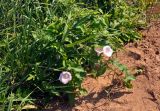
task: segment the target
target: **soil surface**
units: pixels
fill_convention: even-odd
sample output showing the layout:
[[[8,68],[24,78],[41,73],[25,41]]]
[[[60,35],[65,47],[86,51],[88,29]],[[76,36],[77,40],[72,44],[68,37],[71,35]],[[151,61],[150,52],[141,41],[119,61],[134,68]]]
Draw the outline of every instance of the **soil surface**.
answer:
[[[49,111],[62,111],[60,110],[67,111],[160,111],[160,21],[155,21],[157,22],[152,22],[147,29],[141,31],[143,36],[142,40],[132,43],[127,44],[124,49],[114,54],[119,61],[127,66],[136,77],[136,79],[133,83],[133,88],[131,89],[127,89],[120,87],[118,86],[120,85],[115,85],[115,83],[119,83],[113,79],[113,77],[112,73],[106,72],[107,73],[96,79],[89,77],[86,78],[83,84],[83,85],[87,90],[89,93],[88,95],[83,97],[77,98],[76,102],[74,107],[67,107],[69,106],[63,104],[62,106],[57,105],[53,103],[53,109]]]

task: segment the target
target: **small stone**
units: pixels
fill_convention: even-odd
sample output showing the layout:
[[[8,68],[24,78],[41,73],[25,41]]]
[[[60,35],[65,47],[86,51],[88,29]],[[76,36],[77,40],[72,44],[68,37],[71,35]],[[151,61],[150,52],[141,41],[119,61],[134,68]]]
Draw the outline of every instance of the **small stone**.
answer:
[[[98,94],[96,92],[93,96],[93,98],[97,98],[98,96]]]

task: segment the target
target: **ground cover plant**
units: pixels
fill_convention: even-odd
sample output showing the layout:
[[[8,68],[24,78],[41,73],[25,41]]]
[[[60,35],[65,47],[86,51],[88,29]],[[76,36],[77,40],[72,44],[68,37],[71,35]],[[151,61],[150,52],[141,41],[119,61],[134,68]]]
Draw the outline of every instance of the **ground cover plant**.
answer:
[[[91,1],[77,0],[15,0],[17,1],[10,0],[1,0],[0,3],[0,56],[0,108],[6,110],[21,110],[27,104],[34,104],[43,101],[47,102],[55,96],[67,97],[68,101],[72,104],[75,96],[77,96],[84,93],[86,91],[80,86],[87,73],[91,73],[95,77],[104,73],[107,69],[106,64],[110,63],[117,66],[122,72],[126,74],[124,78],[124,82],[127,87],[131,87],[130,82],[134,79],[128,72],[126,67],[111,58],[112,52],[123,46],[126,43],[140,38],[140,34],[137,33],[136,29],[139,24],[139,19],[141,16],[136,12],[139,12],[139,8],[130,5],[124,0],[111,0],[105,1],[93,0]],[[102,55],[105,55],[105,47],[107,51],[109,50],[110,54],[106,54],[110,59],[106,62],[101,61]],[[99,66],[98,70],[95,70],[95,63]],[[96,51],[97,48],[104,50]],[[100,55],[96,53],[101,53]]]

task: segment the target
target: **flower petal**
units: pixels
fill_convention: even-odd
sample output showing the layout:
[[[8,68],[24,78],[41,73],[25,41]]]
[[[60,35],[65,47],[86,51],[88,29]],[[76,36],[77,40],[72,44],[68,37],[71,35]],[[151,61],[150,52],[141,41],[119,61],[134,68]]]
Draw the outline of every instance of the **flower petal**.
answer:
[[[67,84],[68,82],[72,80],[72,76],[70,72],[64,71],[60,74],[59,79],[63,84]]]
[[[111,57],[113,53],[113,51],[110,46],[104,46],[103,49],[103,54],[108,57]]]

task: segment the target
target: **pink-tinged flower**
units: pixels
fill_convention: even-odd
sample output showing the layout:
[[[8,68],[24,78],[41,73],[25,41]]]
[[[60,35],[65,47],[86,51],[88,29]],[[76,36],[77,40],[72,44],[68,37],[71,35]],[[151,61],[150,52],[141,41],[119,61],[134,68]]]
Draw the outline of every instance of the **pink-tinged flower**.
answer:
[[[103,53],[103,52],[102,48],[95,48],[95,50],[98,56],[102,53]]]
[[[113,51],[111,47],[109,46],[104,46],[103,49],[103,54],[108,57],[111,57],[113,53]]]
[[[70,72],[64,71],[60,74],[59,79],[63,84],[67,84],[68,82],[72,80],[72,76]]]

